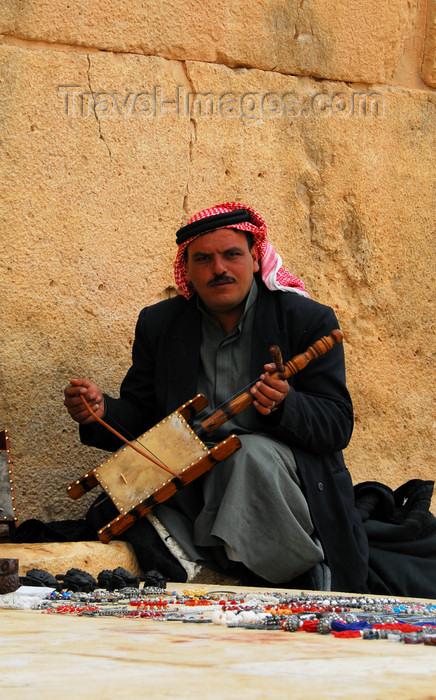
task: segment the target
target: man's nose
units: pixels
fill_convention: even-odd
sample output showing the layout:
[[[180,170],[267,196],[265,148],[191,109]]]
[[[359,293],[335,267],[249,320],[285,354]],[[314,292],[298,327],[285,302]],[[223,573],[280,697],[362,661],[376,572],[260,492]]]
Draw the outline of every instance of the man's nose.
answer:
[[[219,275],[223,274],[226,270],[225,260],[220,256],[215,256],[213,260],[213,272],[215,275]]]

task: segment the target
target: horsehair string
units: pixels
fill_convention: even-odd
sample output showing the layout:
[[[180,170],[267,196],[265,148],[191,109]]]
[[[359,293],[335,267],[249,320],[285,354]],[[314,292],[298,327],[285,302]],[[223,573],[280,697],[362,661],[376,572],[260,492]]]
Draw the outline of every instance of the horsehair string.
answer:
[[[197,421],[193,421],[192,428],[194,431],[201,426],[201,423],[209,418],[216,412],[227,405],[230,401],[238,397],[242,393],[248,389],[253,387],[261,378],[261,375],[253,380],[243,387],[242,387],[216,407],[212,408],[209,407],[210,411],[203,416],[202,415],[201,421],[198,417]]]

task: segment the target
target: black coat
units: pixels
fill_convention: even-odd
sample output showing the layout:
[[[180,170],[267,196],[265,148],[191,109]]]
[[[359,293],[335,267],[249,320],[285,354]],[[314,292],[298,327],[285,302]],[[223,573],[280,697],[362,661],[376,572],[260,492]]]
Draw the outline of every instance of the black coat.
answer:
[[[341,343],[290,379],[291,391],[278,410],[262,419],[264,431],[276,436],[292,448],[317,534],[321,540],[332,575],[332,590],[360,592],[364,590],[367,574],[368,544],[360,516],[355,507],[351,477],[345,465],[341,450],[347,446],[353,429],[352,403],[345,385],[345,369]],[[133,363],[121,385],[119,400],[106,396],[106,420],[119,430],[122,425],[129,437],[140,435],[196,394],[201,336],[201,320],[195,297],[188,301],[182,295],[142,309],[138,319],[132,357]],[[264,371],[264,364],[270,360],[269,349],[272,344],[279,344],[285,361],[306,350],[308,346],[339,325],[332,309],[294,293],[271,292],[260,283],[253,335],[251,361],[251,375],[253,380]],[[111,451],[121,446],[116,438],[98,424],[89,424],[80,428],[82,442]]]

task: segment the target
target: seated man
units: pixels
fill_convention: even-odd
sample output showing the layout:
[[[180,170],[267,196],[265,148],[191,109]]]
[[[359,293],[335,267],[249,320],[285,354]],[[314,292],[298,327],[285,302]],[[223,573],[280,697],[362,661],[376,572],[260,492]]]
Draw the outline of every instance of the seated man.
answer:
[[[337,346],[287,381],[271,376],[274,365],[267,363],[270,345],[279,345],[286,361],[338,326],[333,310],[308,298],[303,283],[284,269],[279,256],[268,241],[265,220],[251,208],[238,203],[228,203],[197,213],[177,234],[178,251],[175,264],[175,279],[183,294],[143,309],[138,318],[131,366],[123,381],[118,399],[107,396],[89,379],[73,379],[65,391],[65,404],[71,416],[80,423],[80,436],[83,443],[112,451],[122,444],[90,415],[79,398],[82,393],[97,414],[118,430],[123,426],[126,436],[139,436],[199,392],[208,398],[210,410],[252,385],[253,404],[209,436],[217,442],[230,433],[238,434],[243,447],[153,511],[192,561],[207,562],[223,570],[252,573],[252,582],[329,588],[328,576],[321,579],[313,575],[321,569],[331,575],[332,590],[364,591],[367,572],[367,539],[354,503],[352,483],[341,452],[349,442],[353,425],[353,407],[346,387],[342,344]]]

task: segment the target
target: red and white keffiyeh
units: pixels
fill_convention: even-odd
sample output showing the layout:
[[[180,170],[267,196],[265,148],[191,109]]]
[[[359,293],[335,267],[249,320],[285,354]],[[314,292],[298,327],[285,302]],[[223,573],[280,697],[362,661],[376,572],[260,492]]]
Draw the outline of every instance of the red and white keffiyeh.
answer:
[[[181,231],[185,231],[184,240],[179,245],[174,267],[175,282],[187,299],[191,298],[195,292],[193,285],[186,279],[186,269],[184,251],[191,242],[203,234],[222,227],[226,227],[238,230],[251,232],[254,237],[254,244],[257,248],[261,277],[267,288],[273,291],[281,290],[296,293],[308,297],[303,281],[289,273],[282,265],[282,259],[267,239],[267,227],[263,217],[252,208],[236,202],[229,202],[200,211],[195,214],[178,233],[178,238]],[[221,219],[217,216],[229,213],[244,210],[246,220],[239,223],[217,223]],[[211,229],[207,228],[206,220],[200,233],[195,232],[199,227],[192,226],[192,236],[186,238],[193,223],[211,218]]]

